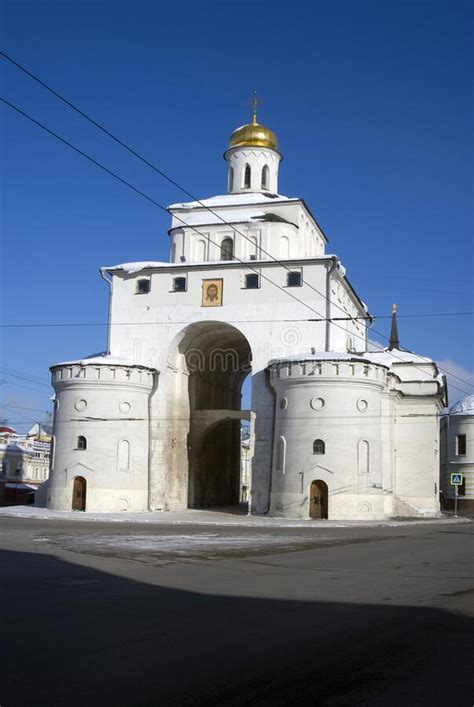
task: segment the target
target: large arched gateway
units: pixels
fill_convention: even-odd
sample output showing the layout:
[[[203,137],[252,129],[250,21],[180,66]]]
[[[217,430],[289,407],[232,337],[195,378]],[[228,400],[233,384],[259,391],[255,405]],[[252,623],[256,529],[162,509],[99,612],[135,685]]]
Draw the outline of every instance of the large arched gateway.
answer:
[[[242,383],[251,370],[251,350],[247,339],[237,328],[224,322],[209,321],[193,323],[184,329],[177,338],[172,379],[174,394],[170,427],[173,431],[169,453],[175,458],[168,468],[177,470],[169,480],[172,485],[181,484],[181,493],[186,492],[186,506],[193,508],[238,504],[239,498],[240,458],[241,446],[241,420],[250,418],[250,410],[242,410]]]

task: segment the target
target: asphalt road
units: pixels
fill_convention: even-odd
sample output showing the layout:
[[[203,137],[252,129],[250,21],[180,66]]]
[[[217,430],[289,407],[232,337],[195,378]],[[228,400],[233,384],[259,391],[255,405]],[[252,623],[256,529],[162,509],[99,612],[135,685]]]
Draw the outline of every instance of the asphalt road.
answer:
[[[0,517],[0,590],[2,594],[0,632],[0,707],[46,706],[276,705],[452,706],[473,707],[473,524],[361,528],[273,528],[127,524]]]

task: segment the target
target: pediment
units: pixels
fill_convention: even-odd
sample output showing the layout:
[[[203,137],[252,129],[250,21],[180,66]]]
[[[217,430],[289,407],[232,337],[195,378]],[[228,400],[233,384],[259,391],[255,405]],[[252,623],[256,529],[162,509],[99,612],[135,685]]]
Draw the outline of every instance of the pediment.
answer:
[[[76,476],[82,476],[86,473],[92,473],[95,471],[90,467],[81,462],[82,463],[77,463],[66,469],[67,473]]]

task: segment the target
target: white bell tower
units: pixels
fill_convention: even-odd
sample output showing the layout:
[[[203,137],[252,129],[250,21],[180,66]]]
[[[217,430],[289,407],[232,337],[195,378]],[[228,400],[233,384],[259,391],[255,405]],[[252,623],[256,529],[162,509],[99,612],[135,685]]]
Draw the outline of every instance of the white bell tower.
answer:
[[[257,106],[259,102],[255,95],[252,102],[253,111],[252,122],[235,129],[229,140],[229,147],[223,155],[228,164],[228,185],[227,189],[229,194],[268,192],[278,195],[278,169],[282,156],[278,150],[278,140],[276,136],[271,130],[257,122],[256,115]]]

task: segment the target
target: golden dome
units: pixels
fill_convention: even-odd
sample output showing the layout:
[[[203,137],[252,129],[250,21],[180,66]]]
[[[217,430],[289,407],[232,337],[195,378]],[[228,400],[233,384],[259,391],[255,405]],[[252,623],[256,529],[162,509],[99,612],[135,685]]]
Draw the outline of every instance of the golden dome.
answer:
[[[251,146],[266,147],[274,150],[278,150],[278,140],[275,134],[269,129],[261,124],[257,123],[255,113],[251,124],[246,124],[234,130],[229,139],[229,148],[240,146]]]

